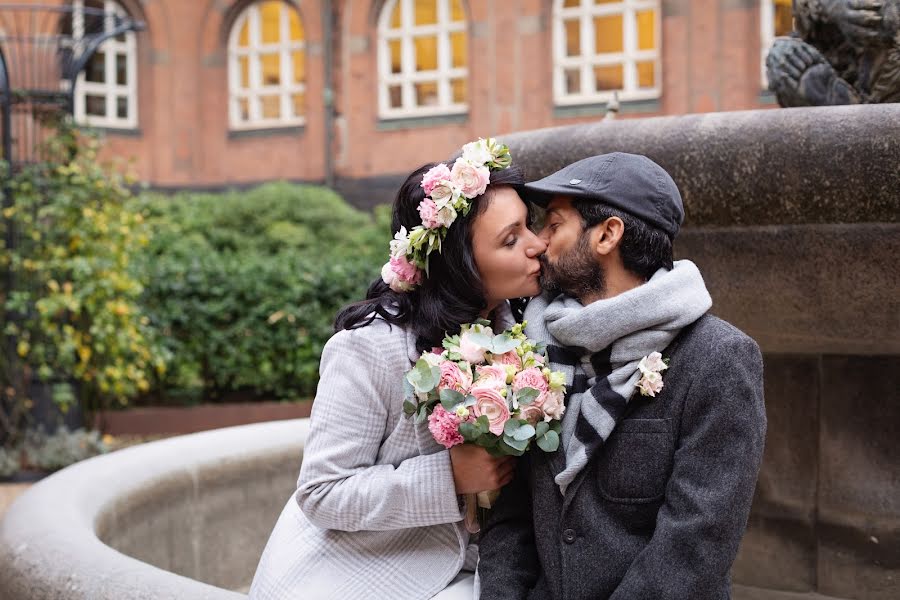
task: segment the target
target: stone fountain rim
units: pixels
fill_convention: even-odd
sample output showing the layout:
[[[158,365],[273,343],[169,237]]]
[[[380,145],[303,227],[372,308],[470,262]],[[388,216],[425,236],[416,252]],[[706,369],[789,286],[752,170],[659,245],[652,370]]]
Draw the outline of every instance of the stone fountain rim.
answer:
[[[15,501],[0,524],[0,588],[12,589],[15,582],[27,581],[37,597],[64,595],[71,598],[141,598],[145,597],[242,598],[246,596],[169,572],[116,551],[98,539],[97,528],[104,515],[129,498],[147,491],[156,483],[177,473],[189,475],[195,482],[205,470],[231,464],[236,469],[269,456],[302,451],[310,419],[293,419],[233,427],[174,437],[124,449],[77,463],[46,478],[30,488]]]

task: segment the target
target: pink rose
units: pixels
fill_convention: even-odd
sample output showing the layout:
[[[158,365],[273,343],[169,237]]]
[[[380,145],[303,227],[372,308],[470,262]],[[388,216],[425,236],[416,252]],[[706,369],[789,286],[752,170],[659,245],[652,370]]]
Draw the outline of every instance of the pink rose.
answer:
[[[476,378],[475,383],[479,386],[491,387],[499,390],[505,388],[507,375],[504,367],[500,365],[480,365],[476,367]]]
[[[438,209],[434,201],[429,198],[427,198],[419,204],[418,209],[423,225],[428,229],[434,229],[440,227],[441,225],[438,218]]]
[[[390,258],[391,268],[400,280],[405,283],[412,286],[419,284],[422,279],[422,272],[404,256],[399,256]]]
[[[518,372],[522,367],[522,362],[516,351],[517,350],[511,350],[503,354],[494,356],[492,362],[494,364],[511,365],[515,367]]]
[[[451,180],[466,198],[474,198],[484,193],[489,182],[490,178],[490,171],[488,167],[475,165],[462,158],[458,158],[454,164],[451,173]]]
[[[394,292],[406,292],[411,290],[413,286],[406,283],[401,280],[393,269],[392,262],[388,262],[383,265],[381,273],[382,279]]]
[[[467,368],[463,371],[454,361],[446,360],[440,364],[440,378],[438,385],[438,390],[447,389],[456,391],[462,394],[466,394],[472,385],[472,377]]]
[[[456,445],[463,443],[464,439],[458,430],[461,420],[456,414],[446,411],[441,404],[437,404],[428,419],[429,424],[428,426],[435,440],[446,448],[450,448]]]
[[[522,371],[515,376],[512,385],[513,390],[517,392],[523,388],[528,387],[536,389],[539,392],[546,392],[548,388],[547,382],[541,371],[535,367],[531,367]]]
[[[563,395],[561,391],[553,391],[551,390],[540,396],[539,399],[540,403],[535,402],[544,412],[548,416],[552,419],[560,419],[564,412],[565,408],[563,400]]]
[[[460,338],[460,353],[464,360],[472,364],[481,364],[485,362],[485,349],[478,344],[472,341],[468,333],[463,333]]]
[[[487,417],[489,422],[489,430],[496,435],[502,435],[505,423],[510,417],[509,409],[505,399],[500,394],[497,390],[489,387],[475,386],[468,392],[476,398],[476,402],[472,409],[473,415],[477,418],[483,415]]]
[[[421,185],[426,195],[430,195],[435,187],[442,181],[451,179],[451,170],[445,164],[440,163],[429,170],[424,176]]]
[[[525,420],[533,426],[544,419],[544,414],[543,410],[534,404],[523,406],[519,412],[519,418]]]

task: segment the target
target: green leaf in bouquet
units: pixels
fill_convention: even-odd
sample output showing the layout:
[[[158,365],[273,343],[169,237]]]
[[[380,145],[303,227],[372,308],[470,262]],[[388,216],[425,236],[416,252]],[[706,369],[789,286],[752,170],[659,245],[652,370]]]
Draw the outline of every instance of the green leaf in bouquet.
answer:
[[[409,381],[407,377],[403,377],[403,390],[404,398],[415,398],[415,389],[413,385]]]
[[[415,422],[417,424],[425,422],[427,419],[428,414],[427,411],[427,405],[423,404],[419,406],[419,407],[416,413]]]
[[[486,433],[481,435],[476,439],[475,443],[480,446],[488,449],[496,447],[500,441],[499,437],[491,433]]]
[[[550,430],[543,435],[537,438],[537,444],[540,449],[546,452],[554,452],[558,449],[560,438],[556,431]]]
[[[403,404],[403,411],[406,416],[410,417],[415,414],[417,410],[417,406],[415,403],[408,400],[405,400]]]
[[[454,390],[444,388],[440,391],[439,395],[441,404],[447,412],[452,412],[459,405],[465,402],[466,398],[464,395]]]
[[[459,432],[465,441],[474,443],[479,438],[481,434],[478,428],[474,423],[468,422],[460,423]]]
[[[498,445],[495,447],[498,453],[505,456],[522,456],[527,448],[527,442],[524,448],[515,447],[508,443],[506,437],[500,439]]]
[[[523,452],[526,450],[529,444],[529,440],[519,440],[505,434],[502,441],[511,447]]]
[[[475,421],[476,426],[479,428],[480,434],[486,433],[490,431],[490,422],[487,416],[481,414]]]
[[[494,337],[491,343],[490,351],[495,354],[503,354],[518,347],[522,343],[518,340],[512,337],[507,333],[503,333]]]
[[[470,342],[474,343],[486,350],[492,351],[493,341],[493,336],[480,332],[470,332],[467,334]]]
[[[536,437],[540,437],[546,434],[546,432],[550,430],[550,426],[547,422],[541,421],[536,424]]]
[[[512,437],[518,429],[520,427],[521,421],[516,419],[508,419],[504,425],[504,434]]]
[[[527,423],[520,426],[512,436],[515,440],[520,441],[527,441],[531,439],[535,434],[535,430],[533,426]]]
[[[516,394],[516,399],[520,405],[528,405],[534,402],[540,394],[540,391],[531,387],[522,387]]]
[[[465,397],[465,402],[464,407],[468,408],[475,405],[477,403],[477,399],[473,396],[469,395]]]
[[[406,378],[414,388],[416,392],[426,393],[432,390],[436,386],[440,379],[440,369],[429,365],[424,359],[420,359],[416,363],[415,367],[407,374]]]
[[[555,419],[551,421],[550,421],[549,425],[551,430],[556,432],[557,434],[561,434],[562,424],[561,426],[561,421]]]

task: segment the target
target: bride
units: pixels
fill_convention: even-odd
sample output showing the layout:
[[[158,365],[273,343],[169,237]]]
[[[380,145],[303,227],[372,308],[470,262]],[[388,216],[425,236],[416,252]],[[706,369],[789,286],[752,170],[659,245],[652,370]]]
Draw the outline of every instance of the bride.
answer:
[[[343,308],[336,317],[335,331],[322,353],[318,387],[296,492],[289,498],[262,555],[249,593],[252,600],[302,598],[381,599],[471,598],[477,550],[463,524],[465,494],[498,488],[511,481],[514,465],[510,457],[491,457],[483,448],[465,443],[446,450],[434,441],[426,424],[403,417],[403,378],[421,352],[439,345],[446,332],[456,333],[463,324],[487,317],[497,333],[513,323],[508,300],[536,295],[539,291],[539,256],[546,246],[529,228],[529,211],[515,189],[525,183],[521,170],[512,165],[507,147],[491,139],[468,143],[455,163],[426,165],[412,172],[399,190],[393,206],[391,257],[363,300]],[[427,241],[441,238],[439,248]]]

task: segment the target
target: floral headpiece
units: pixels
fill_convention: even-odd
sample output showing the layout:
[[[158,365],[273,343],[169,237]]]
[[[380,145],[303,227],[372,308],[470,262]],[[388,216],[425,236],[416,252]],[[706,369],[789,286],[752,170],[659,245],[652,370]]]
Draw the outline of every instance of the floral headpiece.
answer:
[[[408,232],[403,226],[390,243],[390,261],[383,266],[381,273],[383,281],[395,292],[406,292],[415,288],[428,274],[428,255],[434,251],[441,252],[441,245],[449,228],[460,214],[467,215],[470,209],[470,200],[484,193],[490,179],[490,172],[508,168],[512,162],[509,148],[491,137],[466,144],[462,149],[462,156],[457,158],[451,169],[442,163],[435,166],[424,175],[421,185],[427,195],[417,208],[423,222]]]

